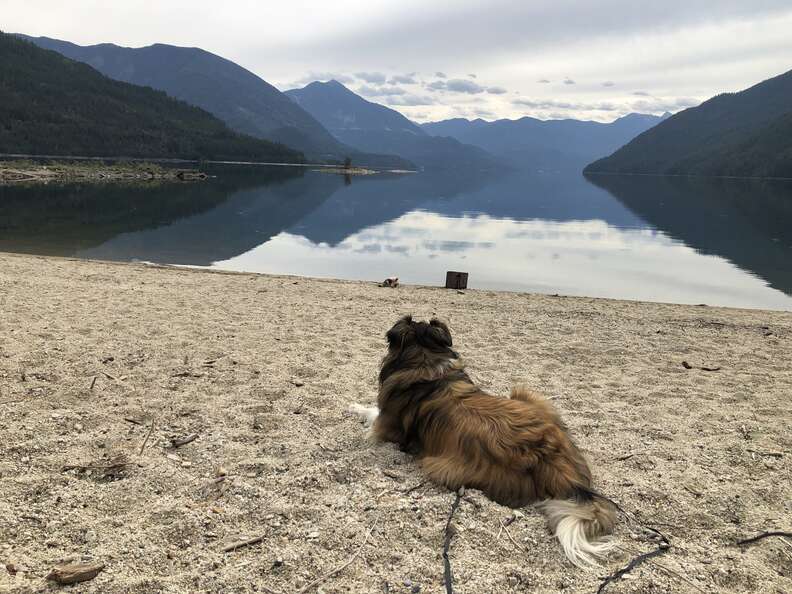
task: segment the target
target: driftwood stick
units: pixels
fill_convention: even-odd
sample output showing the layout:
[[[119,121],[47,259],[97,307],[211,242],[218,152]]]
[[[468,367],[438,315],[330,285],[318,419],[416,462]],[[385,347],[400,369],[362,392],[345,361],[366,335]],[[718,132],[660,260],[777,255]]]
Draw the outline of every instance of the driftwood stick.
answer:
[[[792,532],[776,531],[771,531],[767,532],[764,532],[756,536],[750,538],[744,539],[737,541],[736,545],[745,545],[754,543],[759,541],[765,538],[771,537],[775,537],[792,538]]]
[[[177,448],[190,443],[195,440],[200,436],[196,433],[193,433],[181,438],[172,439],[171,444],[173,448]]]
[[[238,541],[224,547],[223,546],[222,552],[226,553],[248,546],[259,543],[264,539],[264,535],[251,538],[242,541]]]
[[[90,386],[89,390],[93,390],[97,380],[98,376],[93,376]]]
[[[362,544],[352,556],[342,565],[323,576],[311,582],[298,591],[296,594],[304,594],[320,584],[333,577],[342,571],[347,567],[353,563],[360,554],[366,545],[377,524],[376,520],[367,533]]]
[[[141,446],[139,453],[139,455],[142,455],[151,435],[153,431],[155,423],[154,418],[152,418],[148,433],[147,433],[145,438]]]
[[[445,530],[445,535],[442,555],[444,563],[444,579],[446,594],[453,594],[453,577],[449,555],[449,551],[452,539],[456,532],[452,523],[453,517],[462,499],[461,490],[456,495],[447,520]]]

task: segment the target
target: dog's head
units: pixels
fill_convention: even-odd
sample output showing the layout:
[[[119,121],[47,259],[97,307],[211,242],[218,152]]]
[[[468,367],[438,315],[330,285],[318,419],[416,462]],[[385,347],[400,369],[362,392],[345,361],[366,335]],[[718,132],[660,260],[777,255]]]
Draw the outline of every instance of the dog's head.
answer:
[[[380,376],[380,381],[386,379],[388,375],[400,369],[406,369],[424,366],[434,366],[448,360],[458,358],[458,354],[452,349],[453,341],[447,325],[437,319],[433,319],[428,322],[421,321],[417,322],[413,320],[411,316],[405,316],[396,322],[392,328],[386,333],[388,344],[388,352],[384,359]]]

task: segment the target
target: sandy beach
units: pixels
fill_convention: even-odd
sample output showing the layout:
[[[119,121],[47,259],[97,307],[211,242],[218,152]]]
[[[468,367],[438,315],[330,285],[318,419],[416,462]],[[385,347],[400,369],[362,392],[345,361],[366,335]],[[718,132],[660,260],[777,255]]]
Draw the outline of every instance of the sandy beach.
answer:
[[[606,592],[792,592],[792,542],[776,537],[739,547],[735,541],[771,530],[792,531],[792,313],[416,287],[380,288],[376,284],[240,274],[0,254],[0,592],[175,593],[319,592],[323,593],[444,593],[442,551],[445,525],[455,495],[425,482],[414,461],[390,444],[368,444],[361,424],[345,411],[351,402],[373,403],[385,331],[402,314],[446,319],[473,378],[486,390],[505,395],[514,383],[525,382],[554,401],[591,462],[597,487],[633,515],[634,523],[621,516],[616,535],[619,549],[600,569],[587,573],[571,566],[534,508],[513,512],[470,490],[456,513],[450,555],[456,593],[548,592],[595,593],[605,577],[655,545],[639,525],[652,525],[668,537],[672,548],[604,588]],[[75,587],[55,586],[44,577],[62,562],[94,562],[106,565],[96,578]],[[227,552],[223,550],[253,537],[260,541]],[[339,569],[315,588],[311,582]]]

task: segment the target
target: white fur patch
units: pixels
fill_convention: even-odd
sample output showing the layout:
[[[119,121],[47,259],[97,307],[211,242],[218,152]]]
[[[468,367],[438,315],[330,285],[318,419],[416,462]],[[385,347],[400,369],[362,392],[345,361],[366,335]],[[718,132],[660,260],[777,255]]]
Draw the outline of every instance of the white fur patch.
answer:
[[[614,543],[604,540],[593,542],[588,539],[585,532],[586,525],[594,521],[594,517],[590,509],[573,501],[559,500],[547,500],[538,505],[547,517],[550,525],[555,527],[555,534],[567,557],[575,565],[584,569],[590,569],[598,566],[598,559],[602,558],[614,547]]]
[[[357,415],[363,423],[365,427],[371,427],[375,421],[379,414],[379,410],[376,406],[372,407],[367,407],[361,404],[356,403],[349,405],[348,412]]]

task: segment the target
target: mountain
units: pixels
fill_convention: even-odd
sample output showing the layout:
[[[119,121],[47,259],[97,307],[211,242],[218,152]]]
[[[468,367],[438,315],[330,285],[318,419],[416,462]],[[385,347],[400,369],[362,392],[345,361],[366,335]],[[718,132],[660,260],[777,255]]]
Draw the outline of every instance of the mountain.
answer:
[[[720,94],[696,107],[682,111],[656,127],[639,136],[609,157],[596,161],[586,168],[586,173],[618,173],[765,177],[792,177],[792,70],[737,93]]]
[[[314,82],[301,89],[285,91],[296,103],[315,117],[340,141],[361,150],[397,154],[429,169],[491,169],[497,166],[496,160],[481,148],[466,145],[452,138],[430,136],[420,127],[393,109],[365,100],[337,81],[333,80],[325,83]]]
[[[302,151],[314,160],[325,161],[339,161],[352,154],[354,161],[373,166],[406,168],[411,164],[387,155],[364,155],[341,144],[313,117],[273,86],[251,72],[228,60],[199,48],[189,48],[160,44],[139,48],[127,48],[108,43],[89,46],[80,46],[69,42],[43,37],[19,36],[41,47],[56,51],[69,58],[89,64],[110,78],[163,91],[171,96],[202,108],[211,113],[238,132],[284,144]]]
[[[598,122],[567,119],[546,121],[525,117],[515,120],[503,119],[491,122],[480,119],[470,120],[460,118],[424,124],[422,128],[431,135],[450,136],[462,142],[480,147],[515,166],[526,167],[536,170],[580,170],[597,157],[609,154],[639,134],[652,127],[667,117],[639,114],[630,114],[607,124]]]
[[[0,33],[0,153],[97,156],[168,157],[303,162],[303,155],[282,145],[236,133],[206,111],[169,97],[165,93],[148,88],[111,80],[90,67],[7,34]]]

